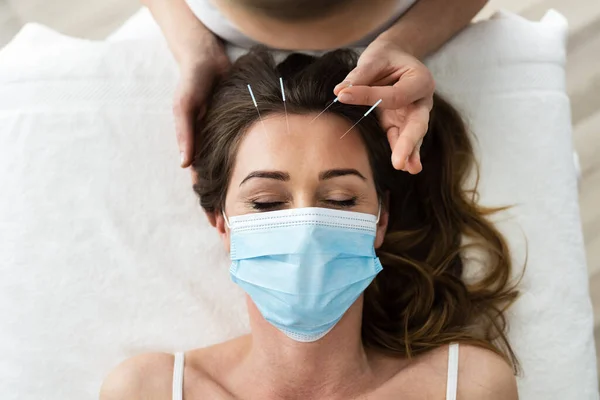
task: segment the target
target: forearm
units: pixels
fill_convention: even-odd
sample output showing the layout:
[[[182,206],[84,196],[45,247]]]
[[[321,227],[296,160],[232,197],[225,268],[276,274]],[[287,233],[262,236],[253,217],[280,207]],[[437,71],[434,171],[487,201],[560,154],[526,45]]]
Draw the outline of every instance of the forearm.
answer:
[[[389,40],[399,45],[412,55],[420,59],[435,51],[457,33],[467,26],[472,19],[483,7],[488,0],[418,0],[413,7],[406,12],[394,25],[380,35],[377,39]]]
[[[193,62],[193,58],[203,49],[216,43],[217,39],[212,32],[205,27],[189,8],[184,0],[141,0],[141,3],[148,7],[157,23],[160,27],[175,58],[180,65],[187,62]]]

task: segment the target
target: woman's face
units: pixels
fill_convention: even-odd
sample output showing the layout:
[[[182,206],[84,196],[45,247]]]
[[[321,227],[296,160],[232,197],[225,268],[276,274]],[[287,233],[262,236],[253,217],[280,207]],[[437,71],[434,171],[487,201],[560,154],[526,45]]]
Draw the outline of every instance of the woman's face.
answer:
[[[366,147],[357,131],[353,130],[341,139],[339,138],[352,126],[343,118],[325,113],[312,123],[315,114],[289,115],[289,133],[284,115],[273,115],[264,119],[264,129],[260,121],[251,126],[240,143],[226,197],[225,212],[228,217],[254,213],[294,208],[316,207],[337,209],[378,215],[379,204]],[[381,245],[387,224],[387,214],[382,208],[375,245],[376,249]],[[217,227],[222,235],[227,248],[229,248],[229,236],[222,216],[217,216]]]

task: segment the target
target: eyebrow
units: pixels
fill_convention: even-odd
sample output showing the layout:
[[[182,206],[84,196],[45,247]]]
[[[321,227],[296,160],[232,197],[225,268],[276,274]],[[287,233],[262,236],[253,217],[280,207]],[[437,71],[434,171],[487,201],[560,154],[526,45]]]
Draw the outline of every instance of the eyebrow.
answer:
[[[355,169],[333,169],[324,171],[319,174],[319,180],[326,180],[338,177],[353,175],[358,177],[364,181],[368,180],[362,175],[362,174]]]
[[[258,178],[271,179],[285,182],[290,180],[290,176],[288,173],[280,171],[253,171],[244,178],[240,184],[240,186],[249,180],[254,178]]]
[[[290,176],[288,173],[281,171],[253,171],[244,178],[240,184],[240,186],[251,179],[256,178],[270,179],[280,181],[286,182],[290,180]],[[351,175],[356,176],[365,181],[367,180],[362,174],[355,169],[332,169],[324,171],[319,174],[319,180],[327,180],[339,177]]]

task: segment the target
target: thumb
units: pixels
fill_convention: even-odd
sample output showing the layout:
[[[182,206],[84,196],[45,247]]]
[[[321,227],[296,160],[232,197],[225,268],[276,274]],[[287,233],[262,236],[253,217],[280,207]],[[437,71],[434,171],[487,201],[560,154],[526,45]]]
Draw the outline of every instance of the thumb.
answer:
[[[352,85],[353,86],[364,85],[368,86],[377,80],[377,77],[380,71],[379,67],[376,63],[370,62],[365,63],[357,65],[346,77],[345,79],[334,88],[334,94],[339,96],[339,92],[348,87]]]

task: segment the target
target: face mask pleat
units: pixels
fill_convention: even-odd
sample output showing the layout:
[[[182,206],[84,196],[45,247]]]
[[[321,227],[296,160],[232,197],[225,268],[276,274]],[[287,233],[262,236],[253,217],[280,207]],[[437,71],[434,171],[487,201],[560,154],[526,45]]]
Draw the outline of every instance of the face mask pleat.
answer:
[[[297,301],[297,295],[278,292],[256,286],[250,289],[252,293],[250,296],[265,319],[281,330],[285,330],[299,334],[313,335],[328,329],[343,316],[336,307],[330,307],[336,303],[353,304],[372,281],[372,275],[354,283],[356,290],[349,291],[343,288],[323,294],[307,295],[301,297],[301,301]],[[249,289],[247,283],[239,284],[244,290]],[[315,318],[315,310],[319,310],[318,322]],[[286,312],[282,313],[280,308],[285,308]]]
[[[296,296],[320,295],[341,289],[359,282],[376,274],[383,268],[378,258],[352,259],[333,259],[325,264],[316,261],[311,264],[304,264],[303,268],[292,260],[282,261],[270,257],[268,260],[260,258],[249,260],[245,260],[243,268],[239,268],[240,263],[234,263],[231,269],[234,282],[239,284],[243,282],[275,291]],[[348,276],[348,272],[358,270],[362,272],[353,276]],[[262,276],[269,276],[268,280],[263,279]],[[297,276],[292,280],[291,275]]]
[[[292,226],[274,226],[268,229],[238,231],[232,230],[231,241],[231,256],[232,260],[253,258],[268,255],[299,254],[328,254],[335,253],[336,255],[374,257],[375,253],[373,246],[375,232],[352,230],[342,227],[322,225],[306,221]]]

